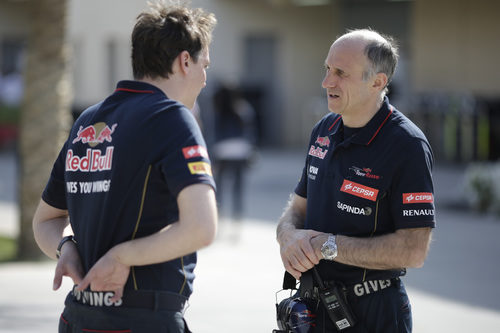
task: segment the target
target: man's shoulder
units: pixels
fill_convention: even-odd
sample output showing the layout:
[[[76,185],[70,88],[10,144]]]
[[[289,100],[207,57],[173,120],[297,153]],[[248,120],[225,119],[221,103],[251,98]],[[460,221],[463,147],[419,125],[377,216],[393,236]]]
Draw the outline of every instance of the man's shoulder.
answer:
[[[392,135],[397,137],[398,140],[402,140],[404,142],[409,142],[417,140],[417,141],[422,140],[427,142],[427,138],[421,129],[414,122],[401,112],[397,109],[393,109],[393,113],[390,122]]]
[[[313,127],[313,131],[326,131],[324,130],[330,131],[334,124],[335,124],[340,120],[341,116],[332,112],[329,112],[323,116]]]

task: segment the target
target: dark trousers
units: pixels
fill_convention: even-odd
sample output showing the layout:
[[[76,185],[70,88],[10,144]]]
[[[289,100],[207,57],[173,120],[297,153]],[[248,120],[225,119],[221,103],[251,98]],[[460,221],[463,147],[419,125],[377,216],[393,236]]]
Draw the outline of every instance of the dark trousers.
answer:
[[[360,296],[362,297],[355,296],[352,292],[348,294],[348,300],[357,319],[357,323],[354,327],[341,331],[344,333],[410,333],[412,330],[412,319],[410,303],[404,286],[400,279],[393,286],[368,295]],[[333,323],[329,318],[321,303],[317,312],[315,333],[332,332],[337,332]]]
[[[77,303],[68,297],[65,304],[65,308],[61,316],[59,323],[59,333],[104,332],[110,333],[114,332],[125,333],[149,333],[153,332],[166,333],[186,333],[190,332],[184,320],[182,312],[159,310],[156,311],[147,309],[114,307],[94,307]]]
[[[233,182],[232,186],[232,216],[237,219],[241,218],[243,213],[243,191],[244,173],[247,166],[247,160],[217,160],[215,163],[216,172],[215,179],[217,186],[217,199],[220,204],[222,204],[223,183],[225,183],[232,178]]]

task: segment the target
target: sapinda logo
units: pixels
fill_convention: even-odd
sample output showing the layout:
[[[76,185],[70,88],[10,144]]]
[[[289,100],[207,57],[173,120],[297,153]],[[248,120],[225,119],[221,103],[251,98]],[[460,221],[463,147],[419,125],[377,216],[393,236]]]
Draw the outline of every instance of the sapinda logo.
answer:
[[[432,203],[434,202],[433,195],[432,193],[424,192],[419,192],[417,193],[403,193],[403,204],[427,203]]]

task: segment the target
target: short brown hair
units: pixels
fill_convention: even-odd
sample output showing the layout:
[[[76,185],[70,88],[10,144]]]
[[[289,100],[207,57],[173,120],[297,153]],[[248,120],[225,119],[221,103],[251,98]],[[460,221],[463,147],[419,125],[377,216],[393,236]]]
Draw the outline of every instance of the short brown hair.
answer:
[[[154,79],[158,77],[168,78],[169,74],[173,74],[172,67],[173,61],[182,51],[187,51],[196,63],[200,53],[211,44],[212,32],[217,22],[214,14],[205,12],[200,8],[191,9],[184,5],[167,4],[162,0],[155,3],[148,3],[149,9],[138,15],[132,34],[132,62],[134,79],[141,79],[145,77],[150,77]]]

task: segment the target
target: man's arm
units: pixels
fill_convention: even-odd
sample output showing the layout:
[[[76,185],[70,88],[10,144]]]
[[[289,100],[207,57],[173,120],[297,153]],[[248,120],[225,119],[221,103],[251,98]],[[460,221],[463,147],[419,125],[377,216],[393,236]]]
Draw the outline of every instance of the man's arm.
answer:
[[[50,258],[56,259],[56,250],[59,243],[64,236],[72,235],[73,232],[69,223],[68,214],[67,210],[62,210],[51,206],[41,199],[33,218],[33,228],[35,240],[42,251]],[[53,289],[56,290],[61,286],[63,276],[69,276],[75,284],[79,284],[83,276],[83,270],[78,252],[74,243],[69,241],[64,243],[61,249],[61,255],[56,266],[53,284]]]
[[[384,269],[415,268],[422,267],[428,252],[431,239],[431,228],[413,228],[411,229],[401,229],[389,234],[367,238],[350,237],[339,235],[336,236],[338,255],[334,260],[341,263],[371,269]],[[311,242],[318,259],[322,259],[322,255],[320,250],[322,245],[328,238],[328,234],[321,234],[314,238]]]
[[[280,246],[280,253],[285,269],[297,279],[300,279],[301,273],[310,269],[315,265],[319,263],[318,259],[311,244],[311,240],[314,236],[322,234],[313,230],[303,230],[306,213],[307,201],[305,198],[292,194],[287,206],[284,211],[279,221],[277,229],[277,240]]]
[[[115,295],[111,300],[116,301],[121,298],[124,286],[128,277],[130,266],[137,266],[155,264],[175,259],[194,252],[210,244],[215,238],[217,222],[217,211],[214,190],[207,184],[195,184],[184,188],[179,194],[177,198],[179,210],[179,221],[169,225],[158,232],[148,236],[121,243],[109,250],[89,271],[77,289],[82,291],[90,285],[91,289],[97,291],[115,291]]]
[[[51,206],[42,200],[41,199],[35,212],[33,220],[33,230],[35,239],[40,249],[49,257],[56,260],[56,250],[59,243],[64,236],[72,235],[72,231],[69,222],[68,214],[67,210],[62,210]]]

